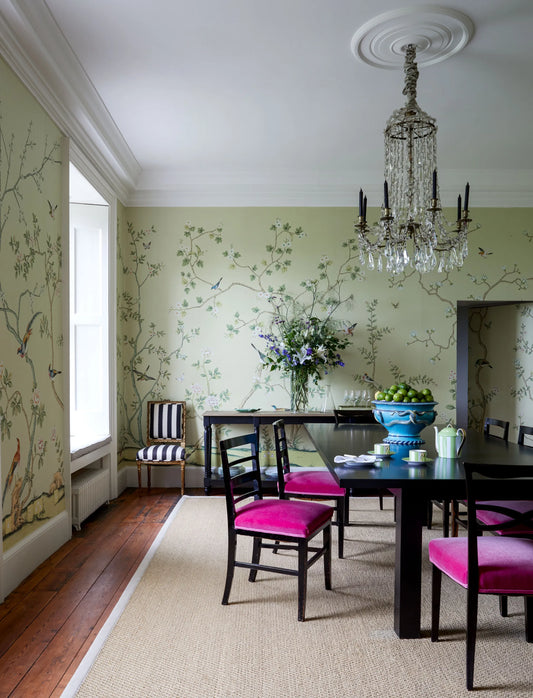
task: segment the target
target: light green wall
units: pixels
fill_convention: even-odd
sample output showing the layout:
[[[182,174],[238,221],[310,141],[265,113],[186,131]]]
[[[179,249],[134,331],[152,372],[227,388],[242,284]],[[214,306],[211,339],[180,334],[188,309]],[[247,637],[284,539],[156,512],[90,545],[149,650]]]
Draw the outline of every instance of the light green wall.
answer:
[[[64,386],[61,373],[63,369],[61,207],[60,132],[10,69],[0,59],[0,82],[2,86],[0,108],[0,394],[2,513],[3,549],[7,549],[65,509],[63,452],[64,414]]]
[[[533,426],[533,302],[518,305],[509,305],[472,309],[469,313],[469,422],[478,428],[482,428],[485,418],[490,417],[510,421],[509,439],[516,441],[519,425]]]
[[[451,273],[422,275],[412,270],[395,278],[360,267],[353,231],[355,211],[349,208],[130,208],[125,211],[129,226],[121,227],[120,244],[126,296],[119,298],[119,320],[122,330],[123,385],[119,397],[123,406],[122,439],[125,446],[135,447],[144,439],[145,419],[142,408],[152,395],[186,399],[188,407],[188,450],[190,463],[203,463],[201,417],[203,410],[219,408],[289,406],[288,385],[281,374],[264,371],[252,343],[260,350],[263,342],[253,334],[256,323],[267,322],[270,307],[265,295],[283,286],[289,294],[300,296],[308,279],[346,300],[334,316],[348,325],[355,323],[352,346],[344,354],[345,364],[328,377],[336,404],[342,403],[345,388],[364,388],[363,374],[368,373],[377,384],[386,385],[401,377],[416,384],[429,384],[438,403],[438,421],[455,418],[456,327],[455,314],[457,299],[532,300],[533,229],[530,225],[532,209],[475,209],[475,184],[472,197],[473,219],[481,227],[470,235],[470,253],[462,270]],[[316,394],[310,405],[320,409],[322,401]],[[533,421],[530,404],[524,408]],[[502,342],[515,343],[512,335]]]

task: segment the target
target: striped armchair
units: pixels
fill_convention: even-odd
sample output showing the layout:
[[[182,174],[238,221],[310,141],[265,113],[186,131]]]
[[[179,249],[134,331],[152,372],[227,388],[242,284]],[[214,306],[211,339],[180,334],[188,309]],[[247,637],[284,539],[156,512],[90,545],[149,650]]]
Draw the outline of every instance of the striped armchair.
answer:
[[[181,494],[184,495],[185,485],[185,401],[167,401],[148,401],[147,422],[147,445],[137,452],[136,458],[138,473],[138,484],[141,488],[142,477],[141,468],[144,463],[147,467],[147,487],[151,488],[151,465],[160,466],[181,465]]]

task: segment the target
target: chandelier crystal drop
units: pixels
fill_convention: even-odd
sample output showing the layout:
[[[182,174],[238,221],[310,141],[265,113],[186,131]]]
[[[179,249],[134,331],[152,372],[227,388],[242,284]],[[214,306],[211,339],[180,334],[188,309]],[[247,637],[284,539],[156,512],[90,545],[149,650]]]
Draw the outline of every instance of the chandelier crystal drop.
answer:
[[[385,126],[385,170],[384,195],[380,221],[369,226],[366,215],[367,199],[361,189],[359,193],[359,217],[356,226],[361,263],[369,268],[396,274],[401,273],[409,264],[419,272],[448,271],[461,267],[468,253],[469,197],[469,183],[465,188],[464,201],[458,195],[457,220],[452,225],[445,220],[441,210],[437,177],[436,138],[437,129],[436,120],[421,109],[416,100],[418,73],[415,44],[408,44],[405,49],[405,84],[403,92],[407,99],[403,107],[394,111]]]

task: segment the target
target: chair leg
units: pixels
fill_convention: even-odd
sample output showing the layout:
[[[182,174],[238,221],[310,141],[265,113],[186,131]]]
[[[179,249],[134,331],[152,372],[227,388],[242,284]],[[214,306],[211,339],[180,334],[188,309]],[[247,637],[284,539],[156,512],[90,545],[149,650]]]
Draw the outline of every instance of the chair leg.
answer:
[[[452,537],[458,537],[458,525],[457,521],[458,515],[458,509],[459,505],[457,500],[451,500],[451,533]]]
[[[503,618],[508,616],[508,597],[504,595],[500,595],[499,598],[499,606],[500,614]]]
[[[383,510],[383,496],[381,495],[379,495],[379,504],[380,510]]]
[[[442,499],[443,514],[442,521],[443,533],[443,537],[449,537],[450,523],[450,500],[446,499]]]
[[[227,566],[226,580],[225,585],[222,602],[222,605],[228,605],[229,598],[233,580],[236,550],[236,534],[230,530],[228,532],[228,543]]]
[[[254,537],[253,545],[252,560],[252,564],[259,564],[261,551],[262,539],[258,537]],[[257,569],[250,569],[249,576],[249,581],[254,582],[256,578],[257,573]]]
[[[138,479],[138,487],[141,488],[142,484],[141,461],[137,461]]]
[[[344,521],[345,525],[349,525],[349,512],[350,496],[350,492],[347,488],[346,493],[344,499]]]
[[[467,591],[467,621],[466,644],[466,685],[468,691],[473,689],[474,670],[475,650],[477,627],[478,601],[478,593],[477,588],[473,590],[469,588]]]
[[[529,644],[533,642],[533,596],[524,596],[525,620],[525,630],[526,640]]]
[[[185,492],[185,464],[183,461],[181,464],[181,495],[183,496]]]
[[[323,544],[325,549],[324,556],[324,564],[325,586],[326,590],[331,590],[331,562],[332,558],[331,545],[331,526],[327,526],[323,531]]]
[[[434,642],[438,641],[440,618],[440,604],[441,590],[442,574],[440,569],[433,565],[432,568],[432,604],[431,627],[431,641]]]
[[[149,490],[151,487],[151,465],[149,464],[147,464],[147,486]]]
[[[307,541],[303,540],[298,543],[298,621],[305,621],[306,594],[307,582],[307,575],[308,545]]]
[[[431,499],[429,499],[427,503],[427,521],[426,525],[428,530],[431,530],[432,526],[433,512],[433,503]]]
[[[344,551],[344,532],[345,524],[344,520],[345,516],[344,497],[336,499],[336,514],[338,530],[338,556],[341,560],[344,556],[343,549]]]

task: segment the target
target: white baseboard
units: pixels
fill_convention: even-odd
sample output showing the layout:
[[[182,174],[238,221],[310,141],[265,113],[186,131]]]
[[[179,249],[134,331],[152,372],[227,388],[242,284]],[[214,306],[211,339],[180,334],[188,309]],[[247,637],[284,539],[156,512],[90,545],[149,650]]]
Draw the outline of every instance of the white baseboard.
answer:
[[[2,562],[3,594],[7,596],[12,591],[32,572],[43,562],[71,538],[72,534],[68,513],[64,511],[40,527],[33,533],[27,536],[4,554]]]

